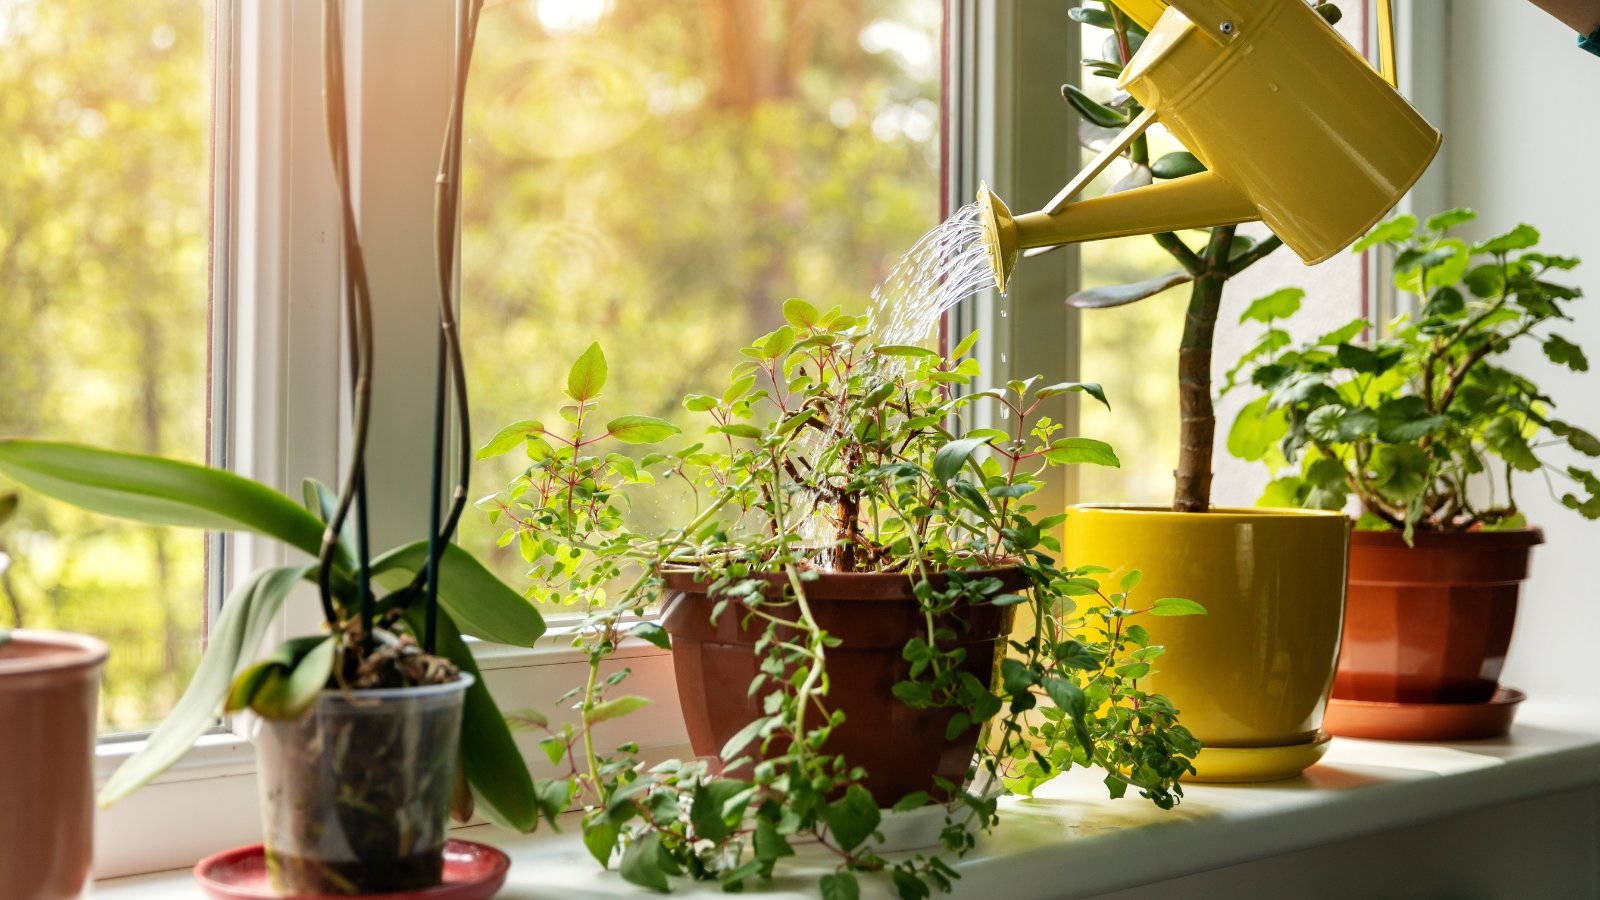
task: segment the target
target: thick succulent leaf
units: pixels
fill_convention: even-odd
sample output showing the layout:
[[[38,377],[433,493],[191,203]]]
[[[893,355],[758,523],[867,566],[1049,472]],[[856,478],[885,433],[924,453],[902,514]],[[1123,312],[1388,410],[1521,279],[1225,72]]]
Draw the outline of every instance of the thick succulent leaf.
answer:
[[[439,604],[463,633],[486,640],[517,646],[531,646],[545,632],[545,624],[540,614],[526,599],[503,583],[467,551],[454,544],[447,544],[441,557],[439,576]],[[395,549],[373,560],[372,573],[377,583],[396,591],[408,584],[427,562],[428,542],[423,540]]]
[[[516,745],[504,717],[490,694],[469,648],[448,616],[440,616],[437,622],[437,652],[477,679],[467,692],[463,709],[461,759],[476,802],[476,811],[493,824],[518,832],[528,832],[536,826],[538,815],[538,800],[532,779]],[[423,633],[423,610],[414,607],[406,612],[406,619],[416,633]]]
[[[1087,289],[1073,294],[1067,298],[1066,305],[1076,308],[1106,308],[1124,305],[1148,298],[1169,289],[1192,281],[1194,277],[1182,269],[1137,283]]]
[[[1206,167],[1191,153],[1184,151],[1179,151],[1166,154],[1156,160],[1150,167],[1154,177],[1164,179],[1174,179],[1206,171]]]
[[[119,767],[99,794],[100,805],[108,806],[132,793],[176,763],[215,720],[241,663],[252,657],[291,589],[311,570],[308,566],[265,569],[253,573],[227,597],[196,672],[174,708],[145,742],[143,747]]]
[[[121,452],[74,444],[21,439],[0,440],[0,471],[24,486],[48,496],[91,511],[151,524],[199,528],[216,531],[249,531],[272,537],[315,556],[319,552],[323,523],[284,494],[231,472],[159,457]]]

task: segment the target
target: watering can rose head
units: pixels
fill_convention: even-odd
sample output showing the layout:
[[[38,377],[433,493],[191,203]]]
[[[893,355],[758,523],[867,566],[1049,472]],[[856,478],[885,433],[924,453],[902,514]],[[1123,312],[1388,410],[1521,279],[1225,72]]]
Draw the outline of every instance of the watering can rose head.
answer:
[[[1118,83],[1143,109],[1136,115],[1096,104],[1097,125],[1124,125],[1093,161],[1041,210],[1015,217],[985,188],[978,193],[992,265],[1003,290],[1021,250],[1138,234],[1160,233],[1261,220],[1309,265],[1340,252],[1382,218],[1425,170],[1440,145],[1441,135],[1314,10],[1303,3],[1278,0],[1176,0],[1156,18],[1157,1],[1119,3],[1138,21],[1149,21],[1149,33],[1123,69]],[[1083,189],[1159,121],[1188,148],[1195,163],[1146,186],[1077,201]]]

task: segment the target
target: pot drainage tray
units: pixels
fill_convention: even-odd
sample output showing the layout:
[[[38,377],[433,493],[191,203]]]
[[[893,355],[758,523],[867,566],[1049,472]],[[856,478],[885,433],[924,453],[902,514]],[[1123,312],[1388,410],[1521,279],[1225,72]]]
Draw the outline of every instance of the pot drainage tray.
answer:
[[[433,888],[359,896],[389,900],[485,900],[498,892],[503,885],[510,864],[508,856],[499,849],[475,842],[449,839],[444,848],[443,883]],[[257,844],[216,854],[201,861],[194,867],[194,876],[207,895],[215,900],[340,900],[334,897],[280,894],[272,887],[268,874],[263,844]]]
[[[1454,741],[1497,737],[1508,733],[1518,705],[1526,698],[1524,692],[1501,686],[1489,701],[1478,703],[1410,703],[1331,699],[1327,709],[1324,726],[1337,735],[1355,738],[1401,741]]]
[[[1203,747],[1192,762],[1197,774],[1185,776],[1182,781],[1190,783],[1251,783],[1281,780],[1294,777],[1320,760],[1328,750],[1331,734],[1319,730],[1314,740],[1305,743],[1277,746],[1236,748],[1218,747]]]

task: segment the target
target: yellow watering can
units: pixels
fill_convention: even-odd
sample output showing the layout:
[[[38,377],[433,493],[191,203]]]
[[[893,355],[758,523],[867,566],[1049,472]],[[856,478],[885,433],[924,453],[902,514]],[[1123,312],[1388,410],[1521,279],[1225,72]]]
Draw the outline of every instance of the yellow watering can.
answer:
[[[1146,108],[1042,210],[1015,217],[984,184],[978,194],[985,244],[999,287],[1004,290],[1021,250],[1108,238],[1261,220],[1309,265],[1340,252],[1382,218],[1422,174],[1440,146],[1442,136],[1394,89],[1392,33],[1387,0],[1378,3],[1383,74],[1374,71],[1304,0],[1122,0],[1116,5],[1150,31],[1117,83]],[[1075,197],[1157,119],[1207,167],[1207,171],[1101,197],[1075,201]]]

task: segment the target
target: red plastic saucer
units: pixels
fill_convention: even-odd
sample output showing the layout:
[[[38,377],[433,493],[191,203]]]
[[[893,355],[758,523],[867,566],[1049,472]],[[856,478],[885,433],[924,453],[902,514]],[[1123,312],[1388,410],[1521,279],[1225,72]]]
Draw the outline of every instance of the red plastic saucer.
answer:
[[[1525,698],[1524,692],[1501,686],[1490,700],[1482,703],[1409,703],[1329,699],[1323,727],[1336,735],[1355,738],[1416,742],[1470,740],[1502,736],[1508,732],[1518,706]]]
[[[390,900],[486,900],[498,892],[503,885],[510,865],[509,858],[499,849],[475,842],[449,839],[444,848],[443,883],[433,888],[362,896]],[[193,868],[194,877],[209,897],[219,900],[351,900],[337,897],[280,894],[271,885],[267,871],[263,844],[256,844],[219,853],[202,860]]]

